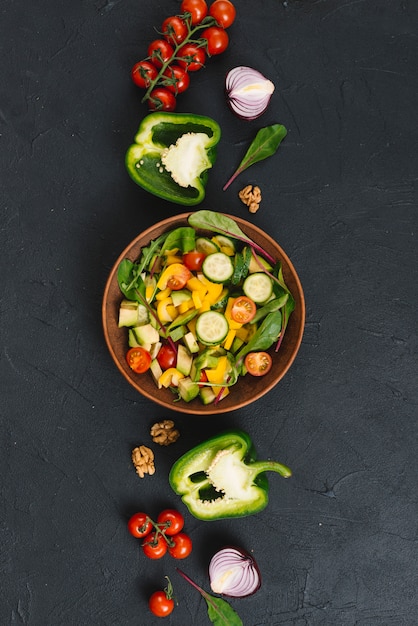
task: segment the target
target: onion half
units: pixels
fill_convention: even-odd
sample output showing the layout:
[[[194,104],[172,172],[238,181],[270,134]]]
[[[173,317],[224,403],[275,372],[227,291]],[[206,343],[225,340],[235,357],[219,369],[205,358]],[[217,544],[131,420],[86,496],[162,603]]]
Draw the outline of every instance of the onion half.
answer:
[[[261,575],[255,559],[243,549],[235,547],[225,547],[217,552],[212,558],[209,565],[209,576],[211,589],[215,593],[231,597],[245,597],[253,594],[261,587]]]
[[[267,108],[275,88],[274,84],[266,78],[258,71],[246,66],[238,66],[229,71],[226,77],[225,88],[228,103],[231,109],[238,117],[248,120],[252,120],[257,118],[262,115]]]

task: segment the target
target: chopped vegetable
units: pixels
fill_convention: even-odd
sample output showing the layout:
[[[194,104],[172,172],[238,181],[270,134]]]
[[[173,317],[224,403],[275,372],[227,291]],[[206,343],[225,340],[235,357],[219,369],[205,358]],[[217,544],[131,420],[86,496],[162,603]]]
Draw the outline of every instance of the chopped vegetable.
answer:
[[[258,71],[246,66],[238,66],[229,71],[226,77],[225,86],[228,103],[231,109],[238,117],[248,120],[253,120],[261,116],[267,108],[275,88],[273,83],[267,79]]]
[[[251,439],[244,431],[235,430],[222,433],[196,446],[177,460],[172,467],[169,476],[169,481],[172,488],[182,499],[192,515],[203,520],[212,520],[247,516],[259,512],[268,505],[268,484],[265,471],[275,471],[285,478],[291,477],[291,469],[275,461],[257,461]]]
[[[212,558],[209,565],[209,571],[210,585],[213,592],[227,596],[240,598],[254,594],[261,587],[261,577],[260,572],[254,557],[242,549],[237,547],[225,547],[217,552]]]

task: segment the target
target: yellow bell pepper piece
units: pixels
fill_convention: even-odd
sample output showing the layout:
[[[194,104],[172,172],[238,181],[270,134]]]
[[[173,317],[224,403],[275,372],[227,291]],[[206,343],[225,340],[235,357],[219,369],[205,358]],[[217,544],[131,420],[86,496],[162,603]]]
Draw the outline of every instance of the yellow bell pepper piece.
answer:
[[[177,307],[179,314],[185,313],[187,311],[195,306],[192,298],[189,299],[183,302]]]
[[[216,397],[220,400],[224,399],[230,392],[229,387],[215,386],[212,389]]]
[[[242,328],[236,330],[236,336],[240,339],[246,343],[249,335],[249,330],[243,326]]]
[[[181,256],[169,255],[166,258],[166,262],[167,266],[170,265],[177,263],[175,264],[182,264],[182,258]]]
[[[173,367],[164,371],[162,375],[158,378],[158,387],[160,388],[164,387],[167,388],[171,385],[178,386],[178,383],[181,378],[184,378],[184,375],[180,371]]]
[[[226,309],[224,314],[228,322],[230,330],[231,329],[232,329],[236,330],[242,327],[242,323],[239,323],[233,320],[231,314],[231,310],[236,298],[228,298],[228,301]]]
[[[226,350],[230,350],[232,344],[237,332],[238,331],[234,329],[230,329],[225,340],[223,344],[223,346],[225,349]]]
[[[158,319],[163,323],[172,322],[178,314],[176,307],[172,303],[172,298],[168,297],[163,300],[158,301],[157,310]]]
[[[206,374],[208,378],[208,381],[212,383],[221,385],[225,380],[225,376],[228,364],[228,360],[227,356],[220,356],[216,368],[210,369],[206,369]]]
[[[172,291],[168,288],[165,289],[161,291],[156,294],[156,300],[160,300],[158,301],[164,300],[170,296],[171,292]]]
[[[194,305],[195,308],[199,310],[202,305],[201,294],[202,293],[196,290],[195,290],[193,291],[192,292],[192,298]]]
[[[211,303],[208,299],[207,296],[202,302],[202,303],[199,309],[199,313],[202,313],[210,310],[211,308]]]
[[[198,291],[201,295],[202,298],[206,295],[207,291],[207,287],[195,276],[194,276],[187,281],[187,286],[190,291]]]
[[[187,328],[188,328],[190,332],[192,332],[196,339],[196,330],[197,316],[196,316],[187,324]]]

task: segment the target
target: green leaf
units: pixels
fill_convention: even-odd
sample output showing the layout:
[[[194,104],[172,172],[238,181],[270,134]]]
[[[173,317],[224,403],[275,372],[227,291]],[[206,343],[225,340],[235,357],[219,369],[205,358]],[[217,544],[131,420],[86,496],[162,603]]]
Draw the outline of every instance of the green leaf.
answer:
[[[260,129],[252,142],[239,166],[233,175],[222,189],[225,191],[238,175],[252,165],[273,155],[277,151],[280,144],[287,134],[286,128],[280,124],[273,124],[273,125]]]
[[[120,290],[126,298],[130,300],[142,302],[145,291],[145,285],[140,273],[138,266],[128,259],[123,259],[118,267],[117,278]]]
[[[276,310],[267,314],[260,326],[252,337],[244,347],[239,352],[236,356],[237,367],[239,364],[249,352],[256,351],[264,351],[270,348],[278,338],[282,327],[282,316],[280,310]]]
[[[161,251],[177,249],[181,250],[183,254],[184,253],[191,251],[195,248],[195,230],[190,227],[180,227],[170,232],[167,236]]]

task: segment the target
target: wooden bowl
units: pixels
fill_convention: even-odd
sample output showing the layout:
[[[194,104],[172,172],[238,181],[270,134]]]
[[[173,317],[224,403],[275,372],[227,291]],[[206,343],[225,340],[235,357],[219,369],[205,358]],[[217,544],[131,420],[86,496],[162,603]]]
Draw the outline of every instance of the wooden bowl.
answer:
[[[302,287],[297,274],[290,260],[282,248],[268,235],[256,226],[242,219],[230,215],[249,238],[261,246],[273,257],[282,262],[284,279],[295,300],[295,308],[290,317],[280,349],[276,354],[272,347],[273,367],[265,376],[255,377],[248,374],[240,379],[231,389],[230,394],[217,404],[203,405],[198,397],[189,403],[182,400],[174,402],[175,395],[168,389],[158,389],[149,372],[141,375],[135,374],[127,364],[125,356],[128,349],[128,336],[127,329],[118,327],[119,306],[123,297],[120,291],[117,280],[117,270],[121,261],[125,258],[135,261],[139,258],[141,248],[165,232],[188,224],[187,219],[190,213],[183,213],[164,220],[147,229],[135,238],[125,249],[116,261],[111,271],[105,287],[102,308],[102,317],[105,339],[111,355],[117,367],[123,376],[137,391],[150,400],[171,410],[188,414],[211,415],[233,411],[256,401],[272,389],[284,376],[294,361],[302,340],[305,320],[305,305]]]

